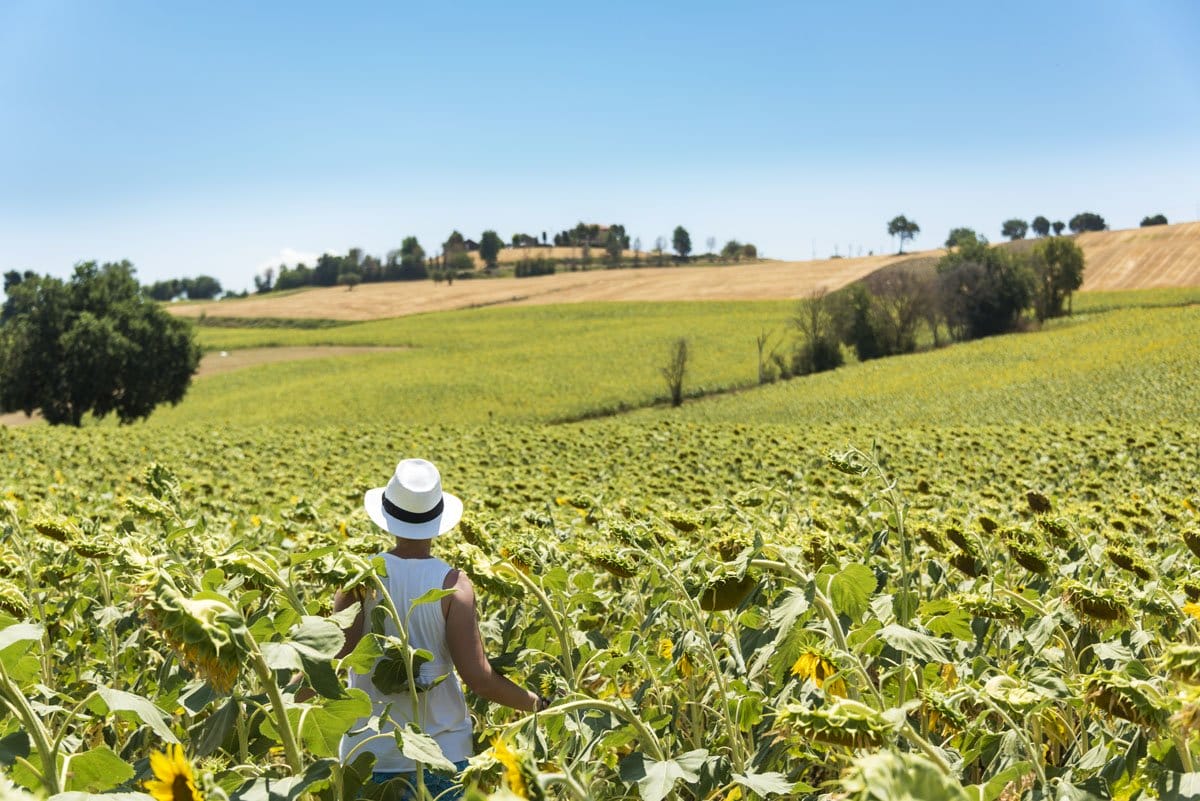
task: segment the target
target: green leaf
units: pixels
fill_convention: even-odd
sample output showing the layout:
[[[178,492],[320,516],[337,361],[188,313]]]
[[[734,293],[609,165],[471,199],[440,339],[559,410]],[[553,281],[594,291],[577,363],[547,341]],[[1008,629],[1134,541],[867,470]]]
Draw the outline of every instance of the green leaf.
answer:
[[[384,653],[376,635],[369,634],[362,637],[351,653],[342,658],[341,665],[352,669],[361,674],[365,674],[371,671],[375,663]]]
[[[771,794],[785,795],[794,792],[793,783],[787,780],[784,774],[778,772],[758,773],[751,773],[745,774],[732,773],[735,781],[760,796],[767,796]]]
[[[340,611],[331,614],[327,619],[336,625],[343,631],[353,624],[358,615],[362,609],[362,604],[356,600],[351,605]]]
[[[834,576],[829,583],[830,600],[835,610],[853,619],[858,619],[866,612],[870,598],[877,585],[876,576],[870,568],[860,564],[850,564]]]
[[[1033,771],[1033,762],[1023,761],[1014,764],[994,775],[984,785],[972,785],[970,789],[979,794],[980,801],[995,801],[1010,783],[1019,781],[1023,777]]]
[[[452,589],[431,588],[416,599],[411,602],[410,607],[410,611],[419,606],[435,602],[454,594],[456,590]]]
[[[290,642],[302,656],[307,655],[316,659],[333,659],[345,643],[345,637],[341,627],[326,618],[315,616],[304,616],[301,621],[289,634]]]
[[[971,642],[975,642],[975,636],[971,626],[972,616],[965,608],[959,607],[926,619],[926,624],[931,633],[940,636],[948,634],[960,640]]]
[[[178,743],[179,741],[164,721],[170,718],[165,712],[143,697],[130,693],[101,686],[97,688],[97,693],[111,713],[130,712],[152,729],[158,737],[169,743]]]
[[[944,662],[950,660],[950,650],[944,642],[927,634],[895,624],[890,624],[879,631],[878,637],[895,649],[924,661]]]
[[[192,738],[195,743],[195,756],[206,756],[213,753],[220,748],[232,730],[241,712],[240,702],[234,698],[229,698],[217,711],[209,715],[200,726],[198,732],[194,729]]]
[[[12,766],[18,757],[27,759],[30,754],[30,741],[28,735],[22,731],[16,731],[0,739],[0,765]]]
[[[301,670],[303,665],[300,655],[289,643],[268,642],[261,644],[260,649],[266,664],[271,670]]]
[[[28,623],[17,623],[0,630],[0,652],[18,642],[40,640],[44,630],[42,626]]]
[[[1195,801],[1200,800],[1200,773],[1185,773],[1163,772],[1156,781],[1156,786],[1160,797],[1175,799],[1179,801]]]
[[[311,708],[303,719],[303,729],[301,734],[304,744],[311,752],[319,757],[337,757],[341,737],[360,719],[368,717],[372,711],[371,701],[364,691],[357,689],[350,689],[344,699],[332,700],[322,705]]]
[[[419,731],[411,722],[404,730],[396,729],[396,735],[399,741],[402,754],[412,760],[433,768],[454,771],[454,763],[447,759],[440,747],[433,738]]]
[[[71,791],[80,791],[94,793],[101,793],[119,785],[136,775],[134,769],[107,746],[100,746],[82,753],[68,756],[66,790]]]

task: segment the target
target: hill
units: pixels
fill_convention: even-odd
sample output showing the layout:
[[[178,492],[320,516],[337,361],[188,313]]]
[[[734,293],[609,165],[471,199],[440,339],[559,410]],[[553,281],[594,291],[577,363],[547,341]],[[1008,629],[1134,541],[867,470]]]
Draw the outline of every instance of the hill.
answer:
[[[244,318],[315,318],[356,321],[493,305],[537,305],[599,301],[754,300],[801,298],[820,288],[832,290],[905,257],[887,256],[800,262],[759,262],[745,265],[675,267],[585,271],[526,278],[481,278],[457,281],[451,286],[425,281],[364,284],[351,291],[341,287],[313,289],[276,296],[268,294],[241,299],[172,305],[171,312],[192,317],[203,315]]]
[[[831,291],[883,268],[902,263],[930,264],[945,251],[938,249],[908,254],[793,262],[765,262],[721,267],[703,266],[567,272],[532,278],[501,278],[458,281],[453,286],[435,285],[430,281],[362,285],[352,291],[337,287],[229,300],[173,305],[171,312],[184,316],[353,320],[367,320],[429,312],[497,305],[535,305],[603,301],[739,300],[797,299],[823,288]],[[1200,222],[1175,225],[1080,234],[1076,239],[1088,259],[1083,291],[1121,290],[1200,286]],[[1033,241],[1027,240],[1013,245],[1026,248]],[[504,253],[542,253],[531,249]]]

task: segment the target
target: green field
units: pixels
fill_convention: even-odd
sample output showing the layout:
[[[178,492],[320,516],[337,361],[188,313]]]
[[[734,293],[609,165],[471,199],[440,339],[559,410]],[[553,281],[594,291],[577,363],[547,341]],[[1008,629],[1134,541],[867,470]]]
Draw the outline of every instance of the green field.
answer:
[[[207,349],[319,344],[402,345],[404,350],[250,368],[197,381],[183,403],[134,426],[0,428],[0,700],[0,762],[23,785],[53,790],[137,790],[147,752],[175,737],[230,798],[250,800],[299,775],[315,790],[352,797],[361,769],[334,761],[336,739],[363,711],[363,699],[331,677],[338,632],[312,615],[328,615],[333,589],[370,573],[364,558],[385,545],[360,509],[363,489],[382,484],[401,455],[430,457],[466,504],[465,526],[436,542],[438,554],[467,568],[478,588],[488,649],[516,680],[559,695],[555,708],[534,719],[474,701],[478,757],[467,778],[490,790],[514,769],[552,798],[808,798],[888,775],[915,798],[1014,800],[1028,787],[1054,798],[1182,798],[1197,774],[1200,659],[1200,498],[1194,476],[1200,453],[1199,309],[1186,291],[1076,298],[1077,315],[1038,331],[962,344],[757,388],[754,336],[783,328],[791,303],[635,304],[476,310],[311,330],[202,328]],[[693,341],[696,391],[741,390],[569,425],[546,421],[650,404],[666,394],[658,370],[674,337]],[[270,666],[295,665],[316,696],[297,695]],[[488,748],[498,736],[509,745],[511,766]]]

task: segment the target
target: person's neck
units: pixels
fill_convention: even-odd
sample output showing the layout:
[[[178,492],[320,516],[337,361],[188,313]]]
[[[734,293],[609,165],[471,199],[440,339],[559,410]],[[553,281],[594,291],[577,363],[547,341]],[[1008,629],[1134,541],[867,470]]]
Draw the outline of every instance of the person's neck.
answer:
[[[388,552],[400,558],[414,559],[431,558],[431,540],[411,540],[398,537],[394,548]]]

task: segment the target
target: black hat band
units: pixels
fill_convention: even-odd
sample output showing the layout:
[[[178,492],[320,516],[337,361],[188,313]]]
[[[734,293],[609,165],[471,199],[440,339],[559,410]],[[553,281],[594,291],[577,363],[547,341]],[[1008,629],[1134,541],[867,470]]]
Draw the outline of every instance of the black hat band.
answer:
[[[421,524],[434,520],[442,514],[444,507],[444,500],[440,499],[434,507],[426,512],[417,513],[405,510],[394,504],[385,495],[381,496],[383,509],[390,516],[402,522],[410,524]]]

